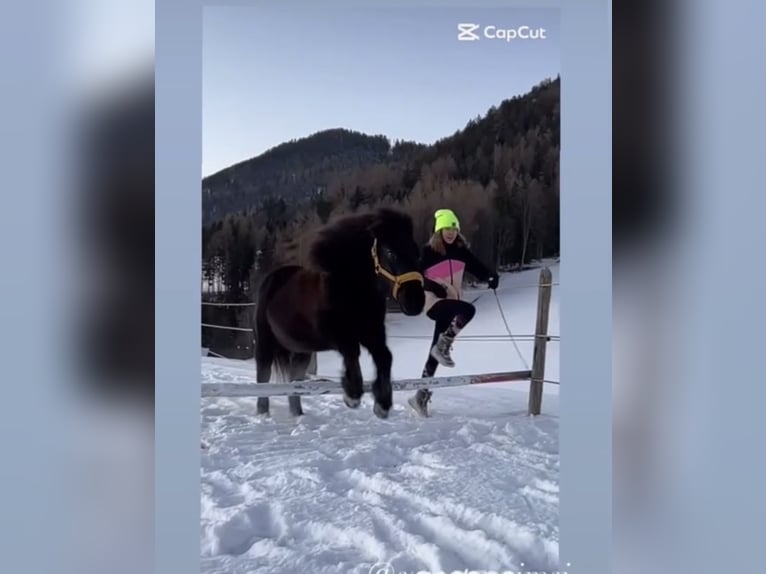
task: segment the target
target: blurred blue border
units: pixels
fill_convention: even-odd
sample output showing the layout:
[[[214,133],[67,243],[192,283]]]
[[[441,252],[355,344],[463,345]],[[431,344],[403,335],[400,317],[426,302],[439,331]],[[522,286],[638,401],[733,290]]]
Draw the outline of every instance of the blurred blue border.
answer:
[[[156,4],[156,167],[155,233],[156,241],[155,282],[156,286],[155,429],[155,572],[197,574],[200,570],[200,378],[201,195],[201,55],[202,11],[200,3],[184,0],[158,0]]]
[[[601,574],[612,572],[612,417],[612,339],[612,166],[611,137],[612,131],[610,6],[606,0],[579,0],[563,3],[561,15],[562,101],[561,184],[561,286],[560,315],[562,343],[560,349],[561,388],[560,393],[560,548],[561,568],[571,573]]]

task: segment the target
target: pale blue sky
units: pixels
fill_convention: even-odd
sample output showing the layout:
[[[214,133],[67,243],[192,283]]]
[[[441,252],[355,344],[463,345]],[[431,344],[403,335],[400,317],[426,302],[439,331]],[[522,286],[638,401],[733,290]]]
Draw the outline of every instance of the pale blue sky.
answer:
[[[339,127],[429,144],[464,127],[466,122],[507,98],[527,92],[535,84],[560,72],[558,9],[398,6],[388,7],[346,6],[320,3],[283,6],[270,3],[257,7],[208,7],[204,11],[203,62],[203,177],[289,140],[304,137],[321,130]],[[546,28],[545,40],[501,40],[457,41],[457,24],[463,21],[509,29],[524,25]]]

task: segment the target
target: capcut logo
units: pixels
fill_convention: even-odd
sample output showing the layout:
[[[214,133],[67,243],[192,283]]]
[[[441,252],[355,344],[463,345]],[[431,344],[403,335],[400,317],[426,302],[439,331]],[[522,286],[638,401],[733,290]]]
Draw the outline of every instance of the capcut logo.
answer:
[[[475,32],[480,26],[479,24],[467,23],[458,23],[458,41],[470,41],[479,40],[479,36]]]
[[[527,25],[521,25],[516,27],[506,28],[500,27],[493,25],[488,25],[483,27],[479,24],[473,23],[460,23],[457,25],[458,33],[457,37],[458,41],[477,41],[483,38],[490,40],[502,40],[509,42],[516,40],[538,40],[547,39],[547,29],[540,27],[531,27]],[[477,33],[480,29],[481,33]]]

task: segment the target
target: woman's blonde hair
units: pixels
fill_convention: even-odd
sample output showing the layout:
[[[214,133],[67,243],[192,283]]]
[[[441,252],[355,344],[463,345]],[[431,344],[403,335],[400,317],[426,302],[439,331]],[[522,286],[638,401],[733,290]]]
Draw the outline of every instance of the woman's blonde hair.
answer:
[[[434,232],[429,241],[429,246],[435,251],[442,255],[446,255],[446,245],[443,239],[441,230]],[[458,231],[457,236],[453,244],[459,246],[468,247],[468,241],[462,233]]]

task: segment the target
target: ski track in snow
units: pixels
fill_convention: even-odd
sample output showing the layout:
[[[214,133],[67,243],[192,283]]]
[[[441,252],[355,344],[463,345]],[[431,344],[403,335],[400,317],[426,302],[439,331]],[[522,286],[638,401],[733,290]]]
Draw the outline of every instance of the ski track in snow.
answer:
[[[304,417],[291,418],[285,397],[271,398],[271,417],[255,416],[255,398],[206,398],[201,401],[202,440],[208,447],[201,452],[201,546],[203,574],[273,574],[291,571],[368,574],[373,563],[387,562],[398,571],[474,569],[513,569],[551,571],[558,569],[558,387],[546,385],[542,416],[527,418],[528,382],[439,389],[434,392],[430,418],[417,417],[405,403],[411,392],[396,392],[393,411],[385,422],[371,414],[372,398],[366,394],[359,410],[347,409],[339,396],[303,397]],[[458,367],[438,370],[437,376],[525,368],[510,342],[458,342],[453,353]],[[504,290],[508,285],[535,285],[539,271],[503,275],[498,294],[514,333],[530,334],[534,329],[537,289]],[[429,340],[391,339],[395,377],[419,376]],[[254,362],[202,358],[203,382],[254,382]],[[480,291],[476,318],[464,333],[475,335],[505,334],[492,292]],[[394,317],[389,322],[389,334],[428,334],[432,324],[427,319]],[[337,377],[341,363],[333,353],[319,355],[319,374]],[[558,343],[551,342],[545,378],[558,380]],[[557,290],[554,286],[549,333],[558,334]],[[517,343],[527,362],[531,363],[532,343]],[[367,381],[374,372],[369,357],[363,356],[363,370]],[[551,267],[557,282],[558,265]]]

